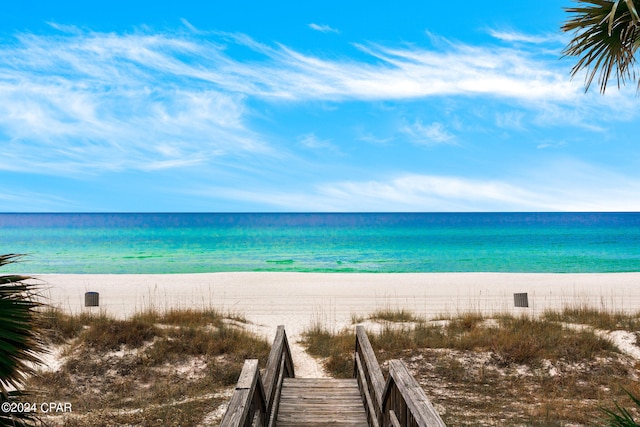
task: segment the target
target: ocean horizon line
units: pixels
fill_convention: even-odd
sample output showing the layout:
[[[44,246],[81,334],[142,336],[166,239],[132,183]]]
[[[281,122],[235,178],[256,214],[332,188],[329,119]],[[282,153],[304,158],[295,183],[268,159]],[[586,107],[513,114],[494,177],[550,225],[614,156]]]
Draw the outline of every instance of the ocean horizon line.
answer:
[[[541,212],[383,213],[310,213],[306,212],[268,213],[95,213],[28,213],[0,214],[0,253],[31,253],[30,262],[18,267],[41,273],[171,273],[241,271],[356,272],[380,273],[425,272],[640,272],[640,214],[631,212],[612,213]]]
[[[353,214],[635,214],[640,213],[640,211],[611,210],[577,211],[538,210],[526,211],[494,211],[489,211],[23,211],[0,211],[0,215],[10,214],[10,215],[67,214],[85,214],[89,215],[112,214],[236,214],[240,215],[249,214]]]

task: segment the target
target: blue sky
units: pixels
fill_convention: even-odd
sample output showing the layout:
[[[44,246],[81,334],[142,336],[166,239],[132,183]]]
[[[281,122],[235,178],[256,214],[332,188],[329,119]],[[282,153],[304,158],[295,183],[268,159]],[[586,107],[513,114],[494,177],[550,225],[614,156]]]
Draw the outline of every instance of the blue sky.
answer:
[[[23,0],[4,5],[0,20],[0,211],[108,212],[129,211],[265,212],[278,211],[640,211],[639,99],[633,84],[618,90],[613,83],[605,96],[592,89],[585,94],[582,75],[570,80],[571,59],[560,58],[569,36],[559,31],[571,1],[508,2],[328,1],[319,2],[137,1],[85,2]]]

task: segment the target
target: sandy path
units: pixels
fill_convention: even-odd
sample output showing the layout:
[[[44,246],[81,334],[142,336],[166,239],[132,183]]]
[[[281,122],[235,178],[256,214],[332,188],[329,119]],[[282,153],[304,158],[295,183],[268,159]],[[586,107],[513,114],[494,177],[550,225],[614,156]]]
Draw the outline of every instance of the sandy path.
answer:
[[[301,334],[291,335],[287,332],[287,337],[292,355],[294,366],[295,376],[301,378],[326,378],[328,375],[317,359],[307,353],[304,347],[301,343]],[[269,325],[257,325],[252,323],[244,326],[249,330],[264,337],[271,342],[276,334],[276,327]]]

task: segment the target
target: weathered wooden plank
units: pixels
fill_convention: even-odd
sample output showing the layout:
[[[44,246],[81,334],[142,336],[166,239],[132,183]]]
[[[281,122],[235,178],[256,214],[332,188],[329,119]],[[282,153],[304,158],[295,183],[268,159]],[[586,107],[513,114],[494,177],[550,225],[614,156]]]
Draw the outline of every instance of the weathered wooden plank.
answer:
[[[397,400],[402,400],[416,425],[423,427],[446,427],[446,426],[422,389],[415,379],[409,372],[405,365],[399,360],[391,360],[389,363],[390,369],[389,374],[390,374],[384,389],[382,410],[386,415],[389,410],[395,410],[400,417],[402,423],[404,418],[398,411],[398,404]],[[398,392],[399,396],[394,397],[394,391]]]
[[[345,393],[356,392],[359,396],[359,390],[356,386],[352,387],[340,386],[333,387],[329,385],[322,385],[318,386],[310,385],[297,385],[289,386],[284,383],[283,387],[287,387],[293,391],[300,390],[298,391],[311,390],[317,392],[324,390],[331,390],[340,393]]]
[[[340,402],[336,400],[312,400],[308,401],[296,400],[287,400],[282,402],[281,407],[284,412],[288,408],[302,407],[306,407],[311,409],[315,408],[317,410],[324,410],[324,408],[333,408],[333,410],[343,409],[348,410],[357,410],[363,412],[363,408],[362,404],[358,405],[358,402],[355,402],[340,404]]]
[[[317,420],[324,421],[336,419],[339,420],[346,420],[357,421],[366,420],[365,414],[361,411],[359,413],[353,412],[345,413],[333,411],[321,411],[319,412],[299,412],[286,414],[278,418],[278,423],[287,420]]]
[[[281,407],[282,412],[279,415],[279,419],[286,414],[292,414],[296,412],[303,413],[297,409],[309,409],[305,414],[318,413],[327,413],[331,414],[342,413],[347,414],[351,413],[356,414],[364,414],[364,411],[362,410],[362,406],[347,406],[343,407],[328,405],[306,405],[288,404]]]
[[[265,392],[268,417],[267,423],[268,427],[274,427],[275,421],[278,411],[278,405],[284,377],[294,377],[295,375],[291,353],[285,330],[283,324],[277,327],[276,335],[272,346],[264,373],[265,381]]]
[[[352,411],[364,412],[361,403],[358,407],[357,403],[351,404],[338,405],[335,401],[319,401],[302,403],[295,401],[284,401],[280,406],[281,411],[285,412],[294,410],[297,408],[305,408],[311,411],[323,411],[327,408],[332,408],[333,412],[338,410],[347,412]]]
[[[264,376],[265,388],[268,389],[269,385],[273,383],[276,375],[276,371],[280,364],[281,355],[283,346],[283,339],[285,332],[283,325],[279,325],[276,331],[276,335],[273,342],[264,372]]]
[[[336,394],[344,395],[348,395],[352,394],[356,396],[360,397],[360,391],[356,388],[351,388],[353,389],[342,387],[338,388],[326,387],[289,387],[288,389],[290,394],[305,394],[312,393],[310,394],[326,393],[330,392]],[[286,385],[282,387],[287,387]]]
[[[354,375],[357,379],[363,401],[366,406],[366,411],[370,426],[374,427],[378,427],[382,419],[382,395],[384,387],[384,379],[381,370],[363,326],[356,326],[356,341],[354,363]]]
[[[303,416],[293,417],[289,419],[278,420],[278,427],[282,427],[282,425],[291,424],[302,426],[306,426],[312,424],[326,424],[328,423],[339,426],[352,425],[360,425],[368,427],[368,423],[364,415],[356,419],[346,419],[341,416],[332,416],[326,415],[321,417],[305,417]]]
[[[358,385],[357,380],[325,380],[316,382],[312,381],[306,381],[298,379],[284,379],[284,384],[290,387],[305,388],[322,388],[349,389],[353,388],[358,389]]]
[[[275,427],[275,424],[279,408],[282,388],[285,374],[285,362],[284,358],[281,358],[279,373],[275,389],[269,400],[268,407],[269,418],[267,427]]]
[[[330,420],[334,418],[342,420],[367,420],[363,411],[356,412],[354,411],[349,412],[335,411],[330,411],[326,410],[324,411],[309,411],[311,412],[301,411],[282,414],[278,419],[278,423],[284,420],[302,420],[306,419],[317,420]]]
[[[331,393],[331,396],[326,396],[326,398],[333,398],[353,396],[358,398],[362,404],[362,400],[360,394],[358,390],[341,389],[323,388],[291,388],[288,392],[286,397],[281,397],[281,399],[287,398],[290,396],[298,396],[302,397],[309,396],[315,396],[321,393]]]
[[[230,401],[226,412],[221,422],[220,427],[233,427],[242,425],[243,414],[245,414],[245,409],[248,411],[249,402],[247,397],[250,390],[244,389],[242,390],[237,390],[233,395]]]
[[[393,427],[409,426],[430,427],[446,427],[422,389],[401,361],[390,361],[390,375],[386,384],[373,350],[363,327],[356,327],[356,352],[354,360],[354,379],[295,379],[292,360],[284,327],[279,326],[265,371],[265,387],[261,380],[257,360],[247,360],[239,379],[220,427],[247,427],[251,424],[272,427],[380,427],[384,413],[385,425]]]
[[[286,399],[297,398],[303,399],[304,398],[311,398],[335,400],[346,399],[351,397],[362,404],[362,400],[358,391],[343,391],[321,388],[316,389],[296,389],[288,390],[286,395],[281,396],[281,401],[285,401]]]
[[[366,422],[358,421],[353,422],[333,421],[307,421],[303,422],[291,421],[289,422],[278,423],[278,427],[368,427],[368,424]]]
[[[370,389],[367,383],[365,374],[359,357],[356,356],[355,361],[358,374],[357,379],[359,388],[364,399],[365,409],[369,421],[370,427],[379,427],[378,416],[381,410],[379,406],[377,406],[377,402],[374,402]]]
[[[374,398],[377,404],[381,407],[382,403],[382,394],[385,383],[380,367],[365,330],[364,326],[356,326],[356,344],[357,354],[360,355],[363,365],[363,370],[365,371],[367,382],[372,385]]]
[[[312,388],[308,389],[304,388],[292,388],[291,390],[287,389],[287,394],[281,397],[281,401],[293,397],[298,397],[302,398],[309,397],[314,397],[328,399],[333,399],[335,400],[344,398],[353,397],[361,403],[363,403],[358,390],[353,390],[343,389],[339,390],[328,388]]]
[[[310,394],[302,395],[295,394],[287,396],[281,399],[281,403],[298,402],[301,404],[305,404],[306,403],[310,404],[318,402],[320,403],[325,402],[338,402],[335,404],[340,404],[340,402],[344,402],[341,404],[358,404],[363,407],[362,401],[359,395],[355,396],[349,395],[341,395],[332,397],[322,396],[314,396]]]
[[[242,370],[236,385],[236,390],[241,389],[248,389],[252,388],[255,383],[257,379],[258,365],[258,359],[249,359],[244,361],[245,362]]]
[[[389,413],[390,420],[392,427],[401,427],[401,425],[396,415],[394,410],[390,410]]]
[[[278,376],[278,368],[280,367],[282,342],[279,336],[285,331],[282,331],[281,331],[279,326],[272,346],[264,372],[264,376],[265,390],[270,401],[271,402],[275,393],[275,382]]]
[[[353,406],[349,407],[340,407],[328,404],[320,405],[309,405],[287,404],[280,407],[281,410],[277,419],[282,419],[289,414],[295,414],[296,417],[301,413],[323,413],[331,415],[335,415],[337,413],[344,414],[345,417],[347,414],[366,415],[362,409],[362,407]],[[333,408],[331,409],[324,409],[326,408]]]
[[[248,426],[252,424],[256,418],[260,426],[265,425],[266,419],[266,406],[265,395],[258,367],[258,361],[254,359],[250,360],[246,360],[243,367],[233,395],[220,425],[222,427],[231,427]]]
[[[303,426],[308,427],[334,426],[347,427],[361,427],[368,426],[366,415],[356,380],[352,379],[284,379],[276,426],[281,427]]]
[[[278,422],[289,419],[300,420],[306,419],[317,420],[331,420],[335,418],[345,420],[349,419],[356,420],[367,420],[363,411],[356,412],[354,411],[349,412],[333,411],[326,410],[324,411],[315,411],[307,412],[303,411],[286,413],[278,417]]]
[[[357,418],[348,419],[344,417],[331,417],[327,415],[312,418],[310,417],[296,417],[280,420],[277,421],[277,426],[281,427],[284,425],[291,425],[306,426],[314,424],[330,424],[340,426],[342,427],[352,425],[368,426],[368,422],[364,416]]]
[[[363,412],[357,413],[327,412],[316,412],[312,413],[302,412],[296,412],[278,418],[277,423],[278,427],[282,422],[291,422],[296,421],[300,422],[309,421],[325,421],[363,422],[368,424],[365,414]]]
[[[291,357],[285,330],[283,325],[278,325],[277,330],[264,373],[265,390],[270,399],[273,397],[275,390],[276,382],[279,376],[279,371],[281,368],[281,362],[283,357],[287,366],[287,376],[293,377],[295,376]]]

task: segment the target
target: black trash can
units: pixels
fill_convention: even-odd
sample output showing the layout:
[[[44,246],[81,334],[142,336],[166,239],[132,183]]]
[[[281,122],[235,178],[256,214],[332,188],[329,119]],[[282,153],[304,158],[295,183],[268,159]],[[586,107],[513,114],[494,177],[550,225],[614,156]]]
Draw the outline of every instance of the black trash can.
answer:
[[[514,293],[514,301],[515,307],[528,307],[528,294],[526,293]]]
[[[99,293],[97,292],[86,292],[85,295],[85,307],[98,307],[99,305]]]

